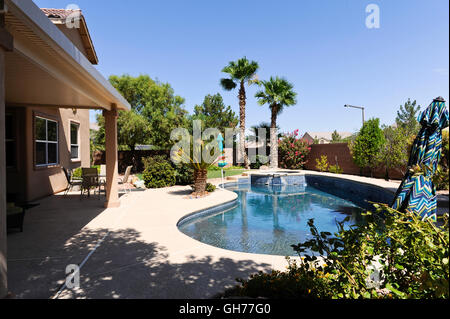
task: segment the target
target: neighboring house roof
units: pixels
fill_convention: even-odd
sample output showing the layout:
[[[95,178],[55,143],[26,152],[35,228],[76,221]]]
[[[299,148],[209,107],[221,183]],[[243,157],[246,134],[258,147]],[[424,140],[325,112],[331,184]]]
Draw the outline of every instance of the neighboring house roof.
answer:
[[[264,141],[258,140],[260,141],[257,141],[253,139],[245,141],[245,147],[248,148],[259,148],[264,147]]]
[[[308,135],[313,139],[317,138],[318,139],[323,139],[329,141],[331,141],[333,132],[306,132],[304,136],[302,137],[305,138],[307,134]],[[342,137],[340,138],[345,138],[350,136],[353,134],[349,132],[336,132]]]
[[[65,24],[69,21],[73,23],[79,22],[79,26],[77,29],[79,33],[89,61],[93,64],[98,64],[98,58],[89,32],[87,26],[84,16],[81,10],[53,9],[55,8],[41,8],[42,12],[55,24]]]

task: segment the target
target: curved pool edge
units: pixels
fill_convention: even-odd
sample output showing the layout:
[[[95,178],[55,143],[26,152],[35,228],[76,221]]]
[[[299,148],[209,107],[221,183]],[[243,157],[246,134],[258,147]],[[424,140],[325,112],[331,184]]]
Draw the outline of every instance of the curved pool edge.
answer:
[[[189,221],[196,218],[203,217],[214,214],[218,212],[230,209],[236,205],[238,200],[237,195],[236,193],[236,198],[232,199],[233,200],[228,200],[225,202],[217,204],[207,208],[203,208],[193,212],[187,214],[180,218],[175,226],[179,227]],[[219,191],[223,191],[225,190],[221,190]]]

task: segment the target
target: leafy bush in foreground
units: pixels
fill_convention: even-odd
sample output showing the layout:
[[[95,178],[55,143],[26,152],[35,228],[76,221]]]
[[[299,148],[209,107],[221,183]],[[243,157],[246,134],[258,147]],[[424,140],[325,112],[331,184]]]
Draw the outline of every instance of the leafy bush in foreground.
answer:
[[[365,212],[366,224],[344,229],[343,222],[338,224],[339,230],[333,238],[330,233],[318,231],[312,219],[308,222],[313,238],[303,243],[292,246],[301,258],[297,263],[289,260],[288,270],[284,272],[260,273],[252,276],[249,280],[238,280],[241,284],[223,293],[225,297],[236,296],[279,298],[406,298],[449,298],[449,235],[448,214],[445,213],[443,225],[439,227],[429,220],[421,221],[416,214],[409,212],[401,213],[383,205],[375,204],[376,213]],[[314,253],[328,257],[319,259]]]

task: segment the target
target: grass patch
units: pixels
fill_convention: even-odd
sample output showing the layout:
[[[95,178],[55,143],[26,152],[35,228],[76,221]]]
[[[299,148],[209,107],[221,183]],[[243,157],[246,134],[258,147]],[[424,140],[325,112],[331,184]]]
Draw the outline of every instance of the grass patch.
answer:
[[[247,170],[244,169],[228,169],[224,170],[224,178],[228,176],[240,175],[241,174]],[[216,178],[220,178],[221,176],[221,171],[219,170],[208,170],[208,173],[207,178],[209,179]],[[139,174],[135,174],[140,180],[144,180],[143,179],[142,173],[137,173]]]
[[[244,169],[236,169],[232,170],[224,170],[224,178],[228,176],[240,175],[241,174],[246,170]],[[208,173],[207,178],[209,179],[216,178],[220,178],[221,176],[221,171],[219,170],[209,170]]]

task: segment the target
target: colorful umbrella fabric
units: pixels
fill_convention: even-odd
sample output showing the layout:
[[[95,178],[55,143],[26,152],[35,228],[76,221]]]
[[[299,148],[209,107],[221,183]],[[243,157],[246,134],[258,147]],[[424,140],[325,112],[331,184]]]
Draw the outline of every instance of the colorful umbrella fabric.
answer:
[[[441,97],[437,97],[418,118],[421,128],[413,144],[408,164],[408,170],[395,196],[392,208],[402,211],[408,210],[416,213],[423,219],[430,218],[436,221],[437,217],[436,210],[437,205],[436,198],[436,191],[432,181],[432,177],[436,171],[441,156],[442,146],[442,129],[446,128],[449,124],[449,114],[445,104],[445,100]]]

